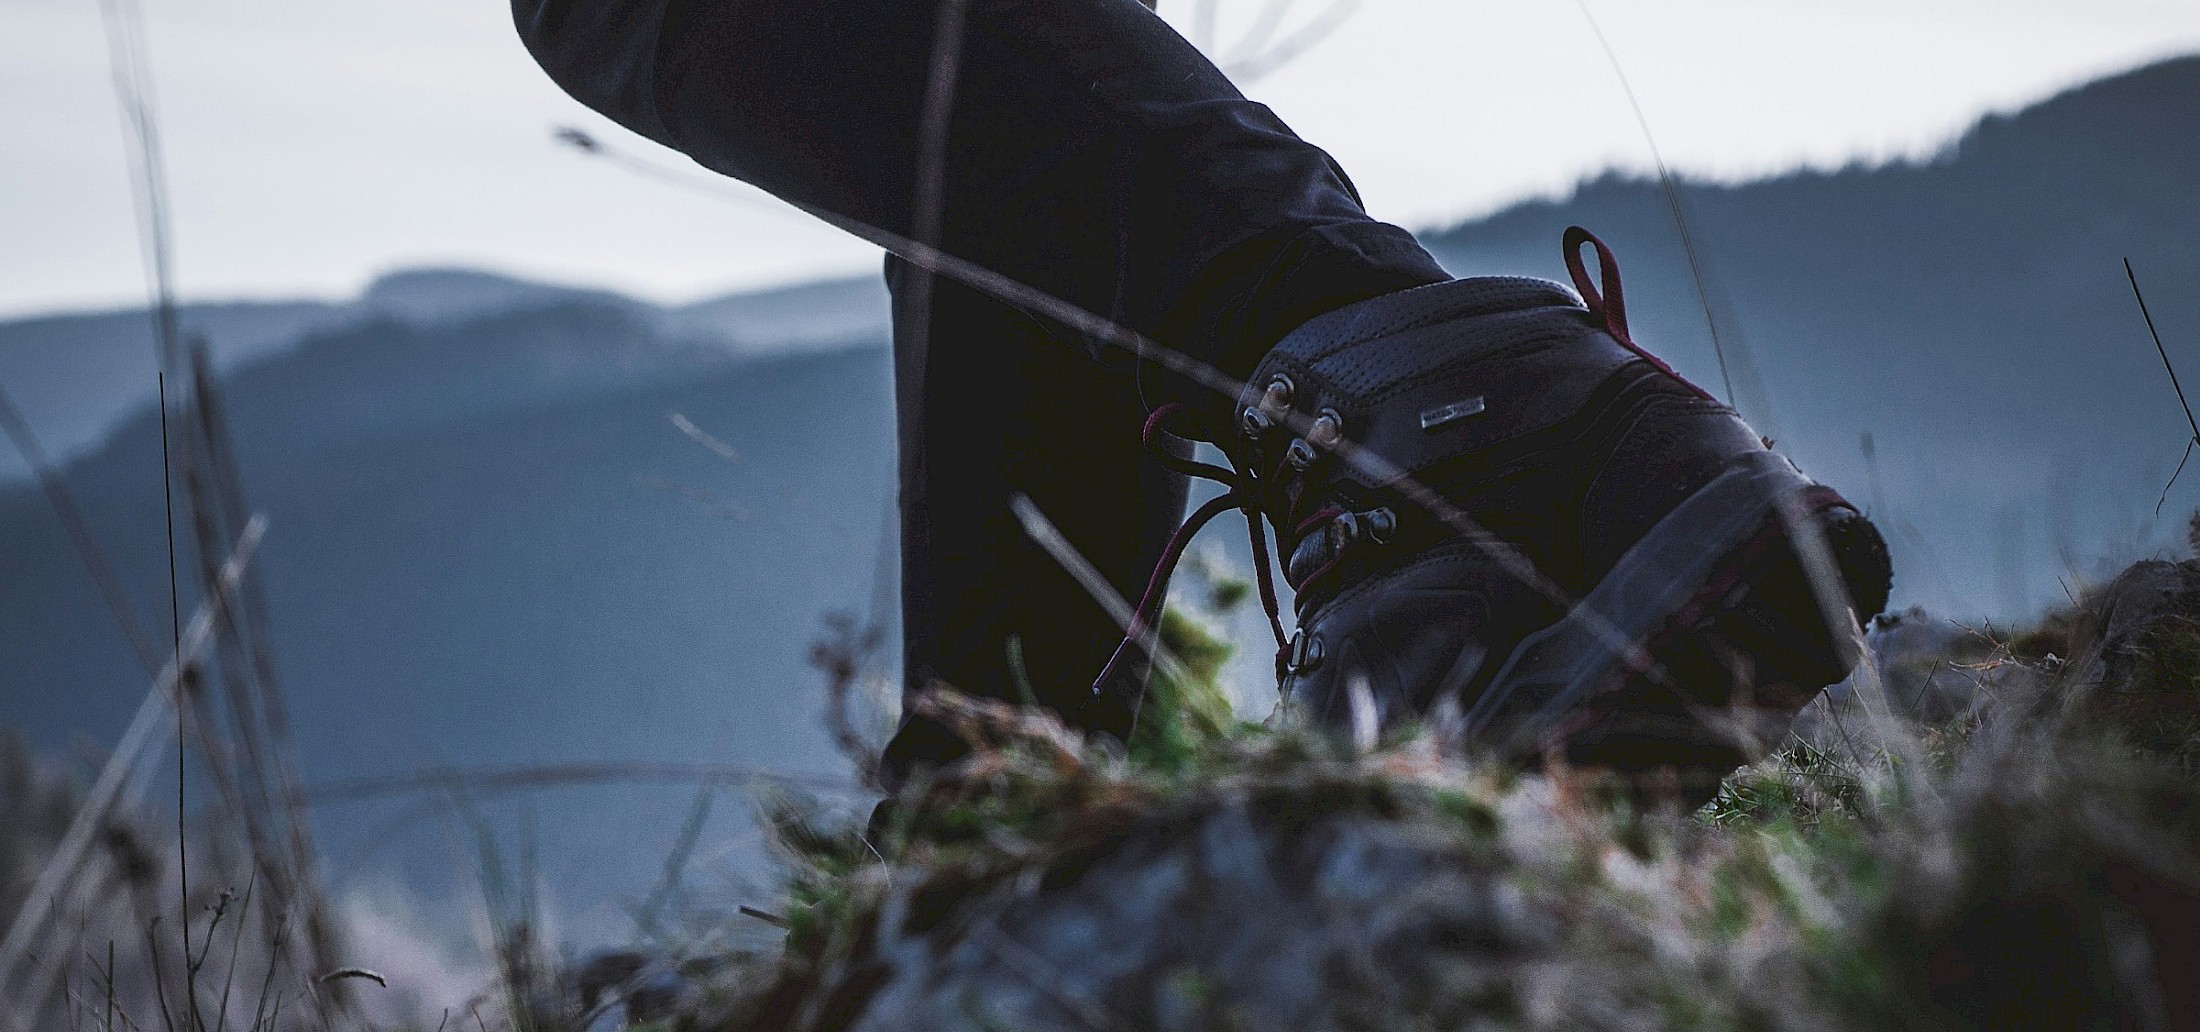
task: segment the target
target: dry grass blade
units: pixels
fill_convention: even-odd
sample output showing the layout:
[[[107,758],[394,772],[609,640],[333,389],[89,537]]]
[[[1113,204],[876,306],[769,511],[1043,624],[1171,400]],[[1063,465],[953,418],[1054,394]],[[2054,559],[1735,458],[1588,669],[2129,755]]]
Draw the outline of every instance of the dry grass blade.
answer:
[[[1229,77],[1238,82],[1250,84],[1279,70],[1335,33],[1360,8],[1361,0],[1336,0],[1297,29],[1271,44],[1267,42],[1281,22],[1283,13],[1291,4],[1286,0],[1273,0],[1264,10],[1261,17],[1237,52],[1220,63]]]
[[[1662,156],[1645,114],[1617,55],[1585,0],[1575,0],[1575,5],[1589,26],[1623,91],[1652,155],[1663,192],[1683,245],[1685,256],[1716,356],[1727,401],[1732,404],[1735,398],[1734,384],[1728,368],[1726,353],[1712,308],[1696,246],[1686,218],[1684,204],[1677,184]]]
[[[856,727],[854,717],[856,689],[872,657],[884,639],[884,628],[879,622],[859,623],[856,618],[843,612],[828,615],[826,636],[812,644],[809,662],[827,675],[825,723],[837,747],[854,763],[863,784],[879,788],[880,750]]]
[[[226,716],[214,712],[206,693],[191,693],[202,714],[192,729],[230,815],[240,826],[270,905],[261,907],[263,934],[272,940],[280,915],[295,914],[305,930],[295,943],[308,954],[299,961],[301,971],[333,967],[339,934],[318,874],[318,857],[306,812],[294,805],[299,783],[282,686],[276,667],[265,590],[256,567],[246,567],[218,631],[215,666],[226,689]],[[219,595],[221,556],[242,535],[249,510],[217,374],[206,341],[194,340],[187,349],[191,378],[183,468],[196,547],[201,595]],[[309,995],[317,1014],[347,1005],[346,986]]]
[[[330,983],[348,979],[358,979],[371,981],[382,987],[388,987],[388,980],[378,973],[369,969],[357,967],[345,967],[330,971],[318,977],[317,982]]]
[[[1126,634],[1136,633],[1138,647],[1153,658],[1164,675],[1181,680],[1187,676],[1183,666],[1161,642],[1159,621],[1150,626],[1142,626],[1131,606],[1096,567],[1092,565],[1027,496],[1019,493],[1010,498],[1011,507],[1028,537],[1042,548],[1092,597]]]
[[[253,517],[223,569],[218,591],[201,607],[182,636],[178,652],[169,660],[82,804],[66,835],[40,872],[26,898],[31,901],[59,900],[80,872],[81,861],[106,816],[122,802],[124,790],[145,761],[147,750],[165,728],[165,718],[181,719],[186,707],[179,690],[183,673],[199,663],[263,535],[266,523],[263,517]],[[0,940],[0,995],[0,1000],[13,1000],[14,976],[32,942],[55,912],[51,906],[27,904],[16,916],[5,938]],[[37,991],[34,983],[24,991]]]
[[[669,422],[683,434],[710,451],[731,463],[740,463],[742,458],[738,451],[722,440],[704,430],[683,413],[675,411],[668,413]]]
[[[307,806],[322,806],[387,796],[446,790],[458,785],[470,790],[510,790],[625,782],[696,784],[717,782],[782,784],[835,792],[863,793],[868,790],[858,783],[830,776],[787,773],[758,767],[728,764],[657,762],[616,763],[580,762],[483,769],[442,769],[365,777],[307,787],[301,801]]]

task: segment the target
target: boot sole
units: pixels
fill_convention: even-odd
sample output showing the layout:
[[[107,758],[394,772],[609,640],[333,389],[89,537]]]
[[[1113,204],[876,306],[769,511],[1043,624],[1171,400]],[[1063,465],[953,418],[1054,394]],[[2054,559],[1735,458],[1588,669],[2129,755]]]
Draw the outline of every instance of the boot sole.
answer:
[[[1884,543],[1869,521],[1772,452],[1751,452],[1662,518],[1563,619],[1523,640],[1466,716],[1466,734],[1504,754],[1533,759],[1558,750],[1576,762],[1632,771],[1671,768],[1686,782],[1715,781],[1783,736],[1790,717],[1826,686],[1845,678],[1859,657],[1853,626],[1884,608],[1892,574]],[[1687,795],[1701,795],[1701,785],[1686,784]]]

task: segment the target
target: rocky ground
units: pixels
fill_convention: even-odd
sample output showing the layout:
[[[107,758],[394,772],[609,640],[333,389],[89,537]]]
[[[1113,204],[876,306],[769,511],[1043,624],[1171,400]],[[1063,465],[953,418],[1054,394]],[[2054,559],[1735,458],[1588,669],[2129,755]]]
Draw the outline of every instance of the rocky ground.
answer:
[[[876,840],[785,801],[772,811],[792,870],[786,896],[761,917],[788,924],[784,948],[663,958],[642,1015],[682,1029],[1600,1029],[2175,1028],[2200,1020],[2200,681],[2200,561],[2144,563],[2023,635],[1949,625],[1913,611],[1876,622],[1872,666],[1807,711],[1792,739],[1691,813],[1622,790],[1590,771],[1508,774],[1450,752],[1431,734],[1408,735],[1365,754],[1298,732],[1232,722],[1191,688],[1125,752],[1099,749],[1044,720],[965,701],[941,704],[989,746],[951,781],[908,795]]]
[[[788,870],[782,893],[640,948],[575,960],[551,957],[518,928],[500,938],[501,976],[462,1017],[482,1029],[938,1030],[987,1029],[2140,1029],[2192,1027],[2200,1008],[2200,643],[2200,561],[2140,563],[2034,629],[1961,628],[1912,611],[1875,622],[1869,666],[1803,714],[1793,737],[1693,810],[1577,769],[1524,774],[1477,763],[1424,731],[1361,752],[1315,733],[1236,721],[1210,682],[1226,651],[1183,621],[1169,634],[1191,677],[1161,687],[1129,749],[1100,747],[1041,717],[945,695],[930,703],[984,747],[949,778],[909,789],[875,825],[789,797],[766,803]],[[0,781],[14,805],[51,807],[20,773]]]

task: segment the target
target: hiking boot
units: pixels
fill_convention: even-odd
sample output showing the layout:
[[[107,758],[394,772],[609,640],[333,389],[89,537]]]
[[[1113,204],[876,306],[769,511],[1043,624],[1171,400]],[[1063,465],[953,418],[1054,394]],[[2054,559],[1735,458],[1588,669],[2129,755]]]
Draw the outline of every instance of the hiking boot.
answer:
[[[1794,712],[1856,663],[1855,624],[1884,608],[1891,574],[1883,540],[1856,508],[1799,472],[1730,409],[1631,341],[1615,261],[1602,243],[1577,227],[1566,234],[1567,261],[1580,294],[1535,278],[1471,278],[1405,290],[1326,313],[1294,330],[1269,353],[1249,380],[1230,433],[1212,435],[1237,467],[1231,492],[1194,515],[1199,522],[1236,504],[1274,525],[1299,624],[1278,660],[1284,699],[1330,725],[1379,730],[1456,705],[1459,729],[1473,742],[1516,758],[1550,755],[1629,770],[1671,767],[1724,774],[1781,735]],[[1579,255],[1585,242],[1597,251],[1603,289],[1592,284]]]

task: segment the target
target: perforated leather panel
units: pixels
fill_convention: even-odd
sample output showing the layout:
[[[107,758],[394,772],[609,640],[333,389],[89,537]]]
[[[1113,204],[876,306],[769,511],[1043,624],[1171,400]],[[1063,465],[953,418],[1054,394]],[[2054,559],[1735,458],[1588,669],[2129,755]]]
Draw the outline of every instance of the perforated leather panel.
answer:
[[[1593,391],[1612,373],[1639,359],[1601,331],[1573,293],[1552,282],[1527,278],[1477,278],[1416,288],[1353,305],[1312,321],[1280,342],[1254,373],[1244,404],[1279,373],[1296,385],[1291,410],[1304,421],[1331,407],[1343,416],[1345,438],[1365,456],[1377,456],[1394,472],[1408,474],[1449,457],[1469,453],[1547,428],[1579,411]],[[1471,401],[1474,415],[1424,427],[1421,413]],[[1382,487],[1388,478],[1359,471],[1348,476],[1366,487]],[[1276,432],[1261,447],[1280,446],[1293,435]]]
[[[1361,302],[1320,316],[1293,331],[1278,347],[1313,363],[1341,349],[1425,325],[1469,316],[1542,307],[1560,306],[1586,309],[1574,293],[1558,283],[1531,277],[1475,277],[1418,287]]]

